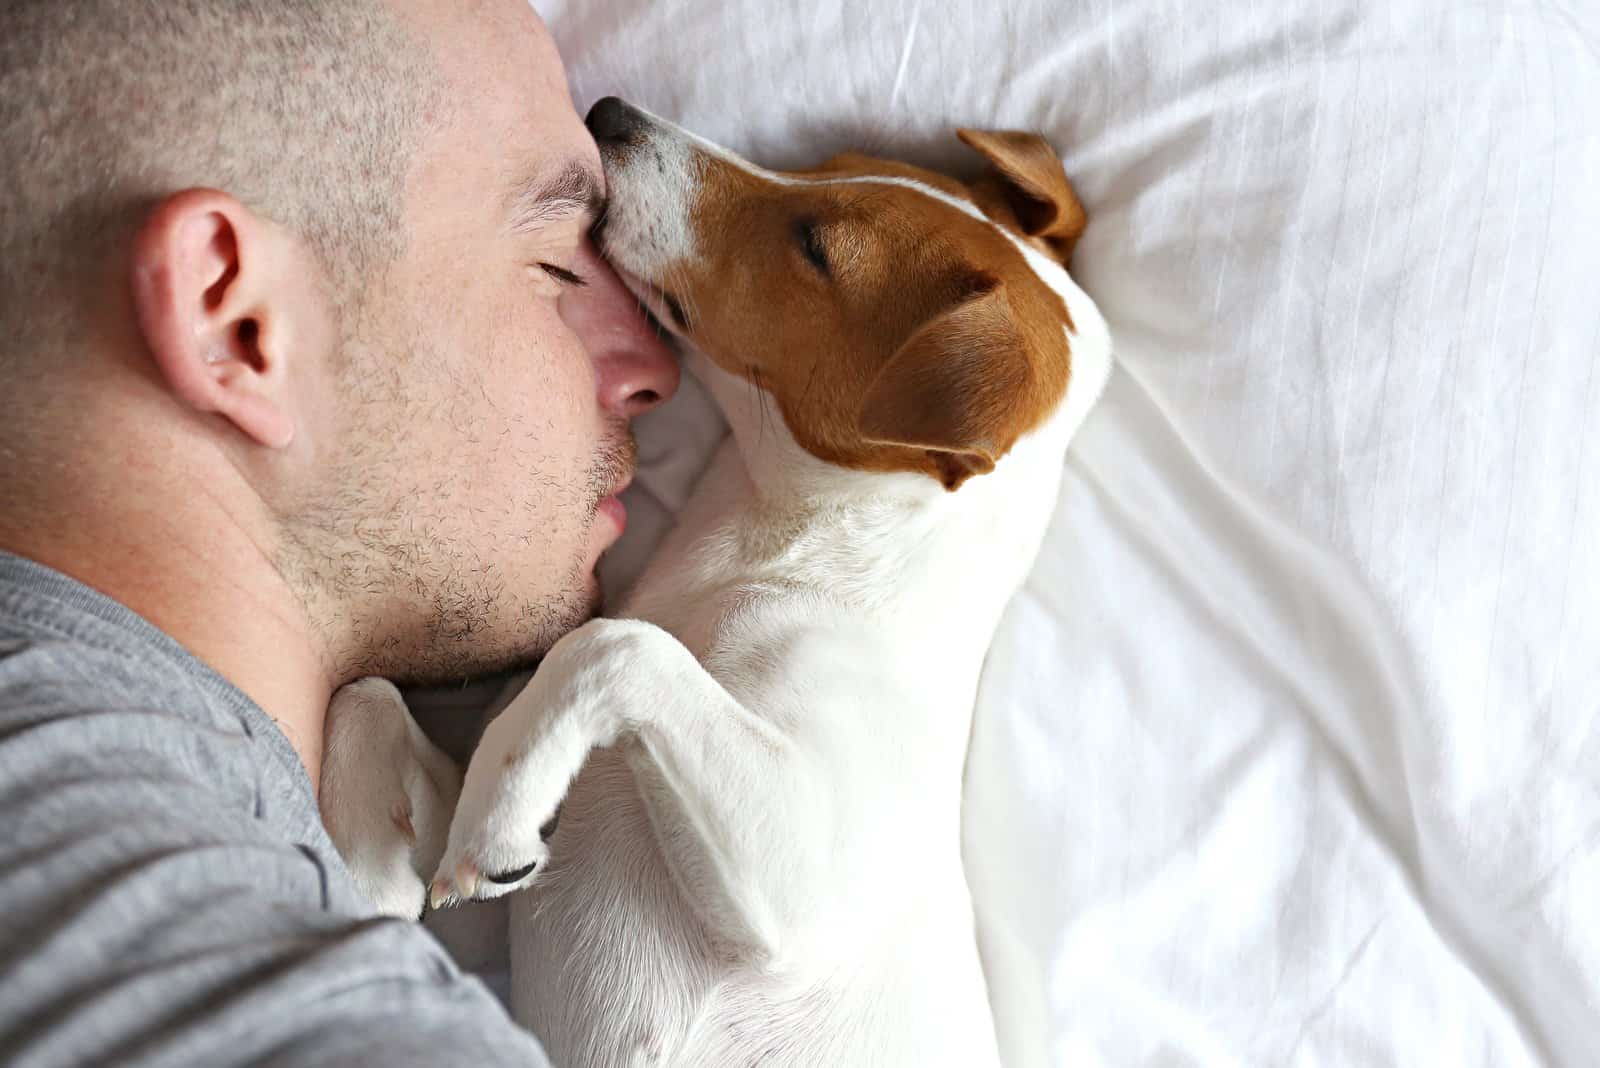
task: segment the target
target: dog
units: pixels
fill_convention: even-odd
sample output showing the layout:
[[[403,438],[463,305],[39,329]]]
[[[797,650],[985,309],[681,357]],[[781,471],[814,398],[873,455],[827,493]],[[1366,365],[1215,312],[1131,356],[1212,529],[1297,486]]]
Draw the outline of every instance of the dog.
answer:
[[[917,168],[849,153],[808,172],[770,172],[614,97],[589,112],[609,186],[609,206],[595,234],[605,255],[678,346],[725,413],[732,431],[618,618],[594,620],[559,641],[528,685],[486,729],[461,782],[442,769],[393,689],[375,681],[342,692],[330,712],[326,803],[330,829],[369,893],[399,915],[416,915],[428,871],[433,906],[518,893],[510,901],[511,1009],[562,1066],[982,1066],[1000,1063],[959,843],[962,778],[980,668],[1004,607],[1027,575],[1055,506],[1065,449],[1110,375],[1111,341],[1101,314],[1065,270],[1086,217],[1054,150],[1035,134],[959,130],[988,166],[967,183]],[[361,770],[376,745],[392,759],[384,771]]]

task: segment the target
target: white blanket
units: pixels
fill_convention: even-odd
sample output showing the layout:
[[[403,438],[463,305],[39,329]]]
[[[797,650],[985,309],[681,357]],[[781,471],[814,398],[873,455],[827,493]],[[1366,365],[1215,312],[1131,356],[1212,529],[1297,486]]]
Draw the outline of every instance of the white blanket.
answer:
[[[800,165],[847,147],[970,168],[949,130],[956,124],[1039,128],[1062,150],[1092,219],[1073,271],[1111,321],[1122,365],[1063,473],[1059,513],[1035,575],[1005,621],[986,670],[969,773],[968,863],[1009,1064],[1579,1065],[1600,1060],[1600,274],[1600,9],[1593,3],[1312,0],[1218,4],[1150,0],[779,3],[775,0],[576,0],[541,4],[569,62],[580,106],[616,92],[771,165]],[[682,500],[718,426],[694,396],[652,418],[635,510],[637,553]]]

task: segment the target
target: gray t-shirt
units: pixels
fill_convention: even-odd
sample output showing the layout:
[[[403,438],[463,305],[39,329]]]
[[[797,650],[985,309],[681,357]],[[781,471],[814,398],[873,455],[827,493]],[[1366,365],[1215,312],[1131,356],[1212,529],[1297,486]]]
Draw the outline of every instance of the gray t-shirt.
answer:
[[[481,982],[461,972],[432,937],[414,924],[377,918],[358,894],[321,824],[308,777],[286,739],[259,707],[164,634],[123,606],[52,570],[0,552],[0,1065],[11,1067],[164,1065],[219,1067],[240,1065],[545,1066],[537,1041],[516,1027]]]

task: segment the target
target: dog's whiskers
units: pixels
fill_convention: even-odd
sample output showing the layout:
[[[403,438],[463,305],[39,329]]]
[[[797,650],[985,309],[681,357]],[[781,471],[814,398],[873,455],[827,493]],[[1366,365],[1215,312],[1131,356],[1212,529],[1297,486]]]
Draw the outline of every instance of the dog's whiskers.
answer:
[[[671,290],[679,302],[680,310],[684,312],[686,321],[682,326],[686,329],[700,321],[699,307],[693,293],[693,288],[690,284],[686,268],[680,265],[669,270],[668,280],[671,284]]]

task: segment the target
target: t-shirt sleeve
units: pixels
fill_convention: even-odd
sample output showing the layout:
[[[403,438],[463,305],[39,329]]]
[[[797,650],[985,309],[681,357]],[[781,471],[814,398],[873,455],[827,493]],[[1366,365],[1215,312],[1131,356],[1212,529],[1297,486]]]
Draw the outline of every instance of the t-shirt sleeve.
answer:
[[[316,823],[308,788],[297,799],[281,759],[249,726],[140,698],[136,680],[117,686],[118,664],[46,643],[0,651],[0,987],[0,1063],[17,1066],[120,1065],[378,1065],[395,1068],[464,1064],[544,1068],[547,1062],[534,1038],[514,1025],[482,983],[460,971],[433,937],[416,925],[370,915]]]

